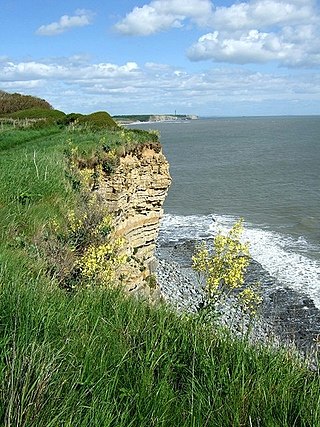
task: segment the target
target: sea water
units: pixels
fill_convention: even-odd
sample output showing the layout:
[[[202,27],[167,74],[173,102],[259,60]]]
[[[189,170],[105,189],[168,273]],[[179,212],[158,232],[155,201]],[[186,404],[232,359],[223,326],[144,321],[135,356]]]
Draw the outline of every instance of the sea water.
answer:
[[[319,225],[320,201],[320,116],[305,116],[301,117],[254,117],[201,119],[176,123],[159,123],[136,125],[142,129],[159,129],[164,152],[170,164],[170,170],[173,180],[165,205],[165,215],[162,221],[159,239],[160,243],[207,239],[218,231],[226,232],[240,216],[245,220],[244,240],[249,241],[251,254],[280,284],[308,294],[320,309],[320,229]]]

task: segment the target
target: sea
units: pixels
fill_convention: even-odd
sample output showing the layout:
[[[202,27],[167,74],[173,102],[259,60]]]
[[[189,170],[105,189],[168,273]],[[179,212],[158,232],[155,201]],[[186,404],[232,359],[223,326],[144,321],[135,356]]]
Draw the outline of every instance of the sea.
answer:
[[[308,295],[320,310],[320,120],[320,116],[282,116],[278,117],[249,117],[203,118],[179,122],[164,122],[137,124],[130,127],[159,130],[164,153],[170,164],[170,172],[173,180],[164,206],[165,214],[161,222],[159,241],[165,243],[210,239],[217,231],[226,232],[239,218],[243,218],[245,227],[243,239],[249,242],[251,255],[280,285]]]

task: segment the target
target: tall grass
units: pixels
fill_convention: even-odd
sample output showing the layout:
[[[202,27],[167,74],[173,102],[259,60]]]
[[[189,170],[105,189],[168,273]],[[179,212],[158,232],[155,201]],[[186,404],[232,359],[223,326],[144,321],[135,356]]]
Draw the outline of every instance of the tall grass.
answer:
[[[8,146],[1,157],[0,202],[1,239],[0,250],[0,425],[7,427],[107,426],[124,427],[164,426],[168,427],[237,426],[320,426],[319,373],[311,371],[288,350],[248,344],[247,340],[234,340],[227,331],[203,323],[198,316],[179,316],[164,306],[150,306],[146,302],[127,297],[120,290],[102,289],[85,289],[68,293],[58,287],[47,275],[37,247],[36,235],[44,231],[53,215],[60,221],[65,211],[77,203],[77,195],[72,189],[66,176],[64,154],[70,135],[62,131],[29,139],[27,132],[11,150]],[[78,144],[88,151],[102,136],[75,134]],[[110,140],[117,137],[110,133]]]
[[[145,303],[124,296],[119,290],[84,290],[74,294],[68,294],[38,279],[32,279],[16,276],[12,282],[3,275],[0,304],[1,322],[1,423],[6,426],[221,426],[315,426],[320,425],[319,377],[302,365],[289,353],[265,347],[253,347],[244,340],[235,341],[226,333],[202,324],[196,317],[180,317],[161,306],[152,308]]]

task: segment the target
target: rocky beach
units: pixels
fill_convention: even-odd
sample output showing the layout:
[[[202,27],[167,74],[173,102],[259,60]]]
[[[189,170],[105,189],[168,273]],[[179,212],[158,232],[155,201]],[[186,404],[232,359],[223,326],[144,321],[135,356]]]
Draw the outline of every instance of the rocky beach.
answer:
[[[246,277],[246,283],[258,282],[261,284],[261,290],[263,301],[252,327],[249,317],[240,313],[231,299],[220,308],[219,321],[222,325],[228,326],[237,336],[250,332],[250,339],[254,342],[269,342],[277,346],[283,344],[295,349],[300,353],[313,358],[312,367],[316,366],[316,355],[319,349],[319,334],[320,312],[314,304],[311,298],[304,294],[283,286],[256,262],[252,260],[247,270]],[[156,253],[158,261],[157,278],[163,299],[177,310],[182,312],[197,313],[203,305],[205,296],[203,289],[198,280],[197,275],[192,268],[192,256],[196,242],[192,241],[182,241],[184,242],[158,243]]]

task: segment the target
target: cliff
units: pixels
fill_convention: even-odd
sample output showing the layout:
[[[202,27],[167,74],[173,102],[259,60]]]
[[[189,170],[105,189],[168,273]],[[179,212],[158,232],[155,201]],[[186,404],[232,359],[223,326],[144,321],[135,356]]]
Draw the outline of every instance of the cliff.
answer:
[[[190,120],[194,120],[198,119],[198,116],[194,115],[153,115],[148,119],[151,121],[159,122],[168,121],[173,121]]]
[[[146,115],[131,115],[113,116],[113,118],[117,123],[122,124],[128,124],[138,122],[155,122],[174,121],[178,121],[194,120],[199,119],[197,115],[176,115],[164,114],[148,115],[144,114]]]
[[[117,167],[111,175],[105,175],[100,183],[98,191],[100,196],[110,212],[114,214],[115,237],[123,237],[128,261],[120,272],[124,277],[123,282],[129,291],[138,291],[143,289],[144,294],[148,289],[147,283],[151,288],[156,285],[152,276],[155,268],[155,258],[154,254],[155,244],[159,229],[159,221],[163,213],[163,204],[171,182],[169,171],[169,165],[159,143],[137,145],[134,149],[121,156]]]

